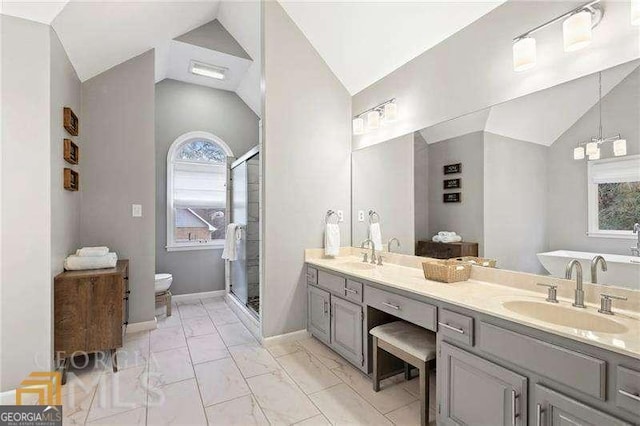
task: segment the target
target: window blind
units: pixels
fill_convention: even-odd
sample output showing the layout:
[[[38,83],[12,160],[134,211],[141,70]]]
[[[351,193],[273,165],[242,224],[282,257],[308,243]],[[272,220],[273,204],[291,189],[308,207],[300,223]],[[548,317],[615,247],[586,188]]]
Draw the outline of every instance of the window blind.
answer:
[[[589,181],[594,184],[613,183],[632,182],[640,181],[640,157],[633,158],[626,158],[615,161],[594,162],[589,164]]]
[[[173,207],[180,208],[192,207],[203,208],[224,208],[226,205],[226,164],[207,164],[185,163],[177,162],[173,164]]]

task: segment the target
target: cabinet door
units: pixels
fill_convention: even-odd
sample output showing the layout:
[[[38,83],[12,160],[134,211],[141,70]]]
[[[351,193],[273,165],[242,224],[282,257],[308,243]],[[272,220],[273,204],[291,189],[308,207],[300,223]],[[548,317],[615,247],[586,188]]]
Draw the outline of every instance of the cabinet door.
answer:
[[[437,370],[438,377],[437,382],[440,387],[439,397],[438,424],[451,425],[527,425],[527,378],[469,353],[447,343],[441,342]]]
[[[573,399],[538,384],[535,387],[535,399],[536,407],[535,426],[599,426],[603,425],[616,426],[631,426],[631,424],[627,423],[586,405]]]
[[[90,281],[83,279],[64,279],[60,280],[56,280],[54,286],[54,344],[55,352],[62,357],[67,356],[77,351],[85,351],[87,340],[87,325],[89,313],[88,307],[90,295]]]
[[[330,295],[328,292],[313,286],[308,286],[308,322],[307,327],[309,332],[314,336],[328,345],[330,342]]]
[[[89,307],[89,315],[87,341],[87,351],[93,351],[118,348],[122,346],[122,336],[123,300],[125,293],[123,280],[117,275],[110,275],[90,278],[91,284]]]
[[[331,297],[331,334],[332,348],[344,357],[349,361],[358,366],[362,366],[364,362],[363,351],[363,312],[361,306],[336,297]]]

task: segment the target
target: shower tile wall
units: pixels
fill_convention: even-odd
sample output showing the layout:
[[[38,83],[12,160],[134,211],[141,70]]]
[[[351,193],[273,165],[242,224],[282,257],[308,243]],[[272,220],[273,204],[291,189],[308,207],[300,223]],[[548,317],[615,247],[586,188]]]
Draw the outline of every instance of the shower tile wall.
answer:
[[[248,294],[249,299],[256,298],[259,296],[259,250],[260,246],[259,233],[259,156],[255,156],[247,162],[248,194],[248,211],[247,234],[247,250],[246,254],[247,262]]]

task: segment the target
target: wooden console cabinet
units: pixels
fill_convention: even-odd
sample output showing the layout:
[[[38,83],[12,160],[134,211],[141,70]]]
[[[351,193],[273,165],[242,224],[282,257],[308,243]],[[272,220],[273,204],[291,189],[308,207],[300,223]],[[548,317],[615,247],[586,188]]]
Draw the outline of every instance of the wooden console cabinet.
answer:
[[[416,255],[419,256],[440,259],[446,259],[467,256],[478,257],[478,243],[470,242],[438,243],[440,242],[426,241],[417,241]]]
[[[116,349],[122,347],[124,333],[128,320],[128,300],[130,292],[128,286],[128,260],[119,260],[115,268],[80,271],[65,271],[54,278],[54,347],[57,360],[61,365],[64,377],[68,359],[76,354],[89,353],[110,350],[113,363],[113,370],[117,371]]]

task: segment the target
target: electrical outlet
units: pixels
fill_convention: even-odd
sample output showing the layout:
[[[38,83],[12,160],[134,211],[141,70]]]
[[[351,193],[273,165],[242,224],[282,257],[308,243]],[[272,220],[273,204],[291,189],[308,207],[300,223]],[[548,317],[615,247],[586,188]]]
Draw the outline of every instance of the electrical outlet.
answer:
[[[365,212],[363,210],[359,210],[358,213],[358,221],[360,222],[364,222],[365,218]]]
[[[142,205],[138,204],[132,204],[132,217],[142,217]]]
[[[344,212],[342,210],[338,210],[337,213],[338,217],[338,221],[340,222],[344,222]]]

